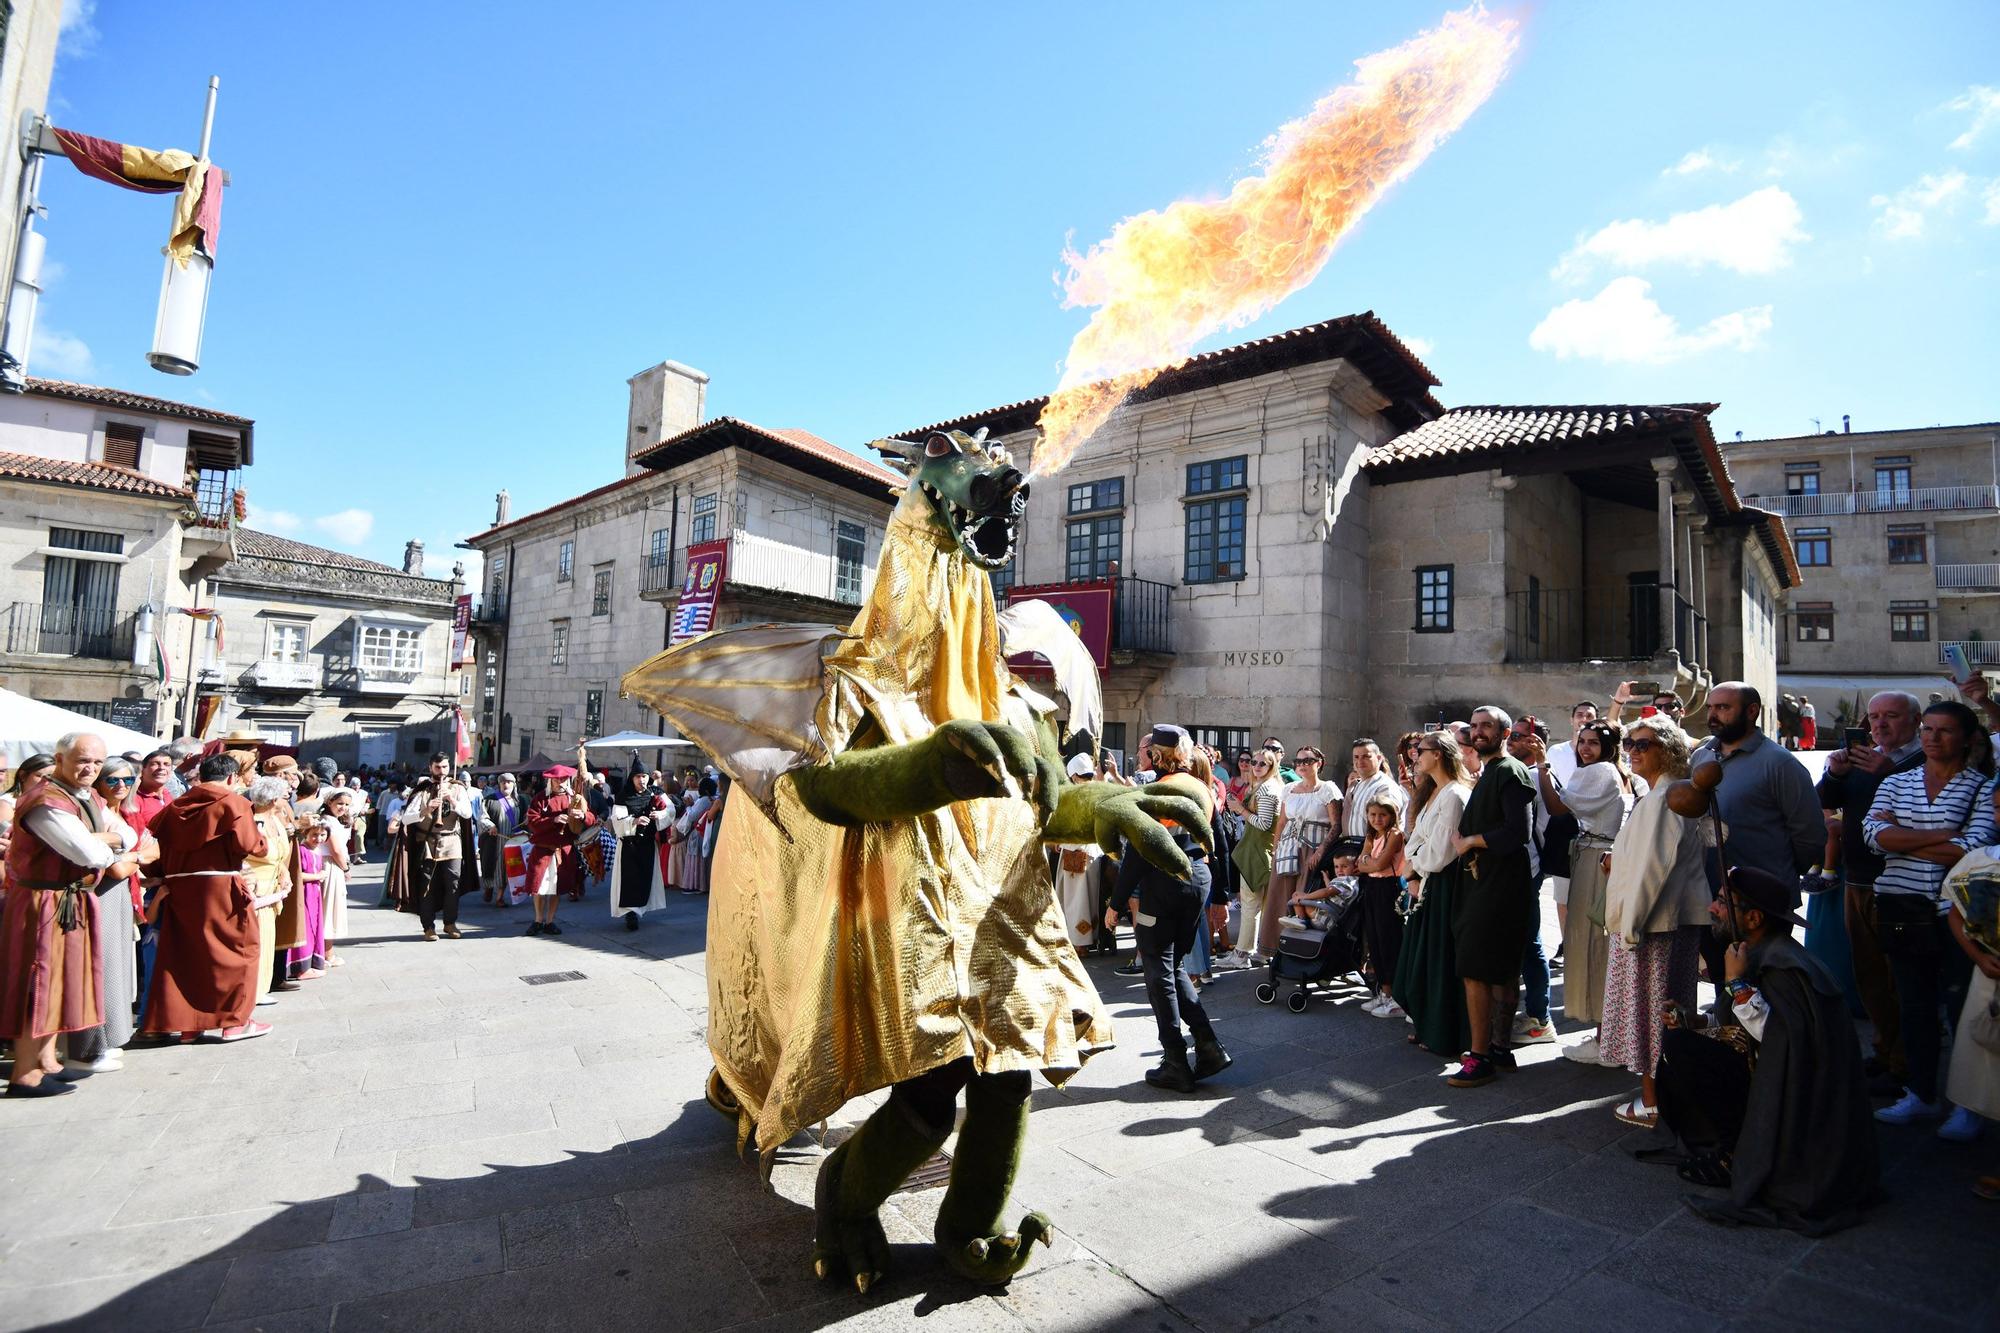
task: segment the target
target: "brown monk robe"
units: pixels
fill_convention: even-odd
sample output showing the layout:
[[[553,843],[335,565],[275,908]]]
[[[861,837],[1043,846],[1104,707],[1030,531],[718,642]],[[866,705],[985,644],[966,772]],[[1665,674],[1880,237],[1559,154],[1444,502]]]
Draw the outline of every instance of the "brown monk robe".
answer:
[[[246,858],[267,851],[249,803],[226,782],[202,782],[160,811],[149,826],[161,850],[153,872],[165,881],[159,901],[159,943],[146,1009],[146,1031],[188,1034],[243,1026],[250,1019],[258,987],[259,926],[241,870]]]

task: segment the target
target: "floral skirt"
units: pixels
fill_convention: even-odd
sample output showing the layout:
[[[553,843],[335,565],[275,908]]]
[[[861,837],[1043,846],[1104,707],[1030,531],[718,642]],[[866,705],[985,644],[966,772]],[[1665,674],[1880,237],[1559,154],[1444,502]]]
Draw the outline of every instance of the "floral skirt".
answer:
[[[1660,1053],[1665,1009],[1669,1001],[1678,1001],[1691,1010],[1697,1005],[1700,927],[1690,926],[1643,936],[1637,947],[1629,950],[1617,936],[1610,939],[1603,1009],[1600,1023],[1599,1050],[1601,1058],[1645,1077],[1654,1073]]]

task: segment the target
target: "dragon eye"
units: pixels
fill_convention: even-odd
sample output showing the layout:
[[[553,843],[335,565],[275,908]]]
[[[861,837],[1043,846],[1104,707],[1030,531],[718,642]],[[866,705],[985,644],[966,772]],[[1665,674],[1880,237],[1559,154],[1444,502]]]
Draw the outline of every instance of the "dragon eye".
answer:
[[[955,443],[945,434],[937,433],[928,438],[925,449],[926,457],[932,459],[942,458],[957,451]]]

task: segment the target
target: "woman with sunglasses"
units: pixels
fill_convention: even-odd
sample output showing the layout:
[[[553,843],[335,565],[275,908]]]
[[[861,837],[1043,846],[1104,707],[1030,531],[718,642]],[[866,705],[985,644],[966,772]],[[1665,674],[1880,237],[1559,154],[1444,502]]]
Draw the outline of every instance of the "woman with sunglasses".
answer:
[[[1408,891],[1415,904],[1405,924],[1392,995],[1413,1026],[1407,1040],[1434,1054],[1450,1056],[1468,1048],[1470,1037],[1464,987],[1459,978],[1452,932],[1454,909],[1463,868],[1453,846],[1472,784],[1455,737],[1447,730],[1424,734],[1416,749],[1416,787],[1410,804],[1412,827],[1403,852],[1409,869]]]
[[[1227,809],[1241,820],[1242,833],[1230,860],[1237,871],[1239,910],[1234,950],[1215,964],[1218,969],[1237,970],[1264,965],[1264,958],[1256,952],[1255,940],[1272,876],[1274,835],[1285,790],[1276,773],[1275,757],[1270,752],[1259,752],[1248,760],[1245,791],[1239,795],[1233,788],[1227,799]]]
[[[1667,1008],[1676,1002],[1691,1012],[1696,1006],[1701,937],[1709,919],[1710,892],[1704,863],[1707,843],[1705,824],[1676,813],[1666,801],[1671,780],[1687,776],[1691,746],[1688,735],[1661,713],[1634,720],[1622,744],[1635,775],[1649,783],[1650,791],[1635,803],[1614,840],[1605,892],[1605,915],[1609,942],[1599,1040],[1600,1063],[1626,1068],[1643,1079],[1640,1094],[1614,1109],[1617,1119],[1645,1129],[1658,1126],[1655,1078]]]
[[[1321,778],[1325,756],[1316,746],[1301,746],[1293,757],[1299,779],[1286,788],[1274,833],[1275,844],[1272,877],[1264,901],[1257,938],[1257,952],[1268,959],[1276,948],[1291,898],[1308,877],[1340,818],[1341,792],[1338,784]]]

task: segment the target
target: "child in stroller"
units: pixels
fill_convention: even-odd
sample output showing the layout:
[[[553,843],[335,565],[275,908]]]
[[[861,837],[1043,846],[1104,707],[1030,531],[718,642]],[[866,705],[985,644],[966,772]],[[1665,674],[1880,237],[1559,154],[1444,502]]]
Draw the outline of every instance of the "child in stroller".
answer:
[[[1329,986],[1337,979],[1360,968],[1363,950],[1358,906],[1360,890],[1355,861],[1360,850],[1359,839],[1344,839],[1330,848],[1334,874],[1329,878],[1322,872],[1307,877],[1306,884],[1318,884],[1294,893],[1281,937],[1269,963],[1269,978],[1258,985],[1255,993],[1259,1003],[1273,1004],[1284,982],[1297,983],[1285,1002],[1294,1013],[1303,1013],[1309,1005],[1313,985]]]

